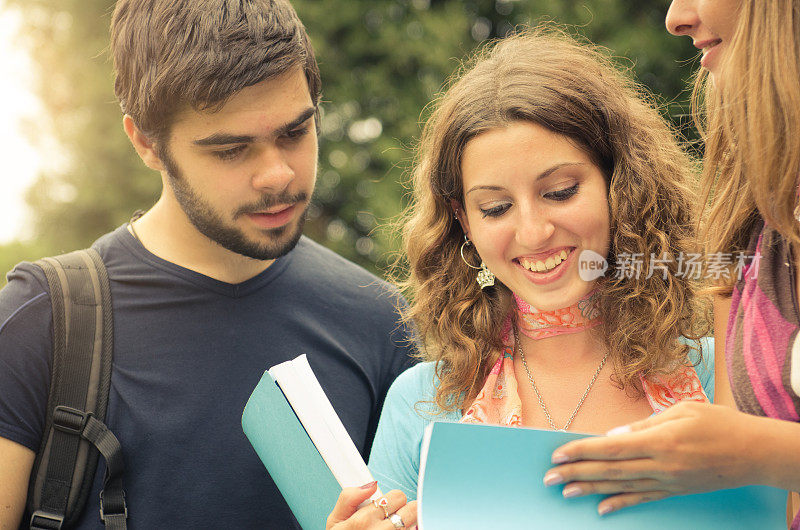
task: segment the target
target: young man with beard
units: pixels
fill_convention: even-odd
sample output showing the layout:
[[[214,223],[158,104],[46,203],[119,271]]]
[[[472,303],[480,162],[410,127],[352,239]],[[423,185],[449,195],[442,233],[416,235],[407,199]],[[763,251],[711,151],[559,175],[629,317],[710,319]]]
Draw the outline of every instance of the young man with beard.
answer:
[[[116,72],[115,90],[124,112],[123,127],[144,164],[162,174],[163,190],[158,202],[140,217],[100,238],[94,245],[109,271],[114,312],[114,359],[106,423],[121,442],[126,469],[124,480],[131,528],[288,528],[297,524],[242,432],[239,419],[247,398],[266,368],[305,353],[358,449],[367,454],[385,393],[395,376],[411,364],[411,346],[395,311],[396,297],[386,284],[300,234],[317,175],[319,72],[306,32],[289,3],[281,0],[205,0],[197,3],[162,0],[119,0],[111,25],[111,46]],[[44,274],[38,267],[23,262],[9,274],[9,283],[0,293],[0,528],[15,528],[22,519],[30,471],[41,440],[50,379],[52,344],[51,304]],[[98,513],[103,464],[77,528],[102,528]]]

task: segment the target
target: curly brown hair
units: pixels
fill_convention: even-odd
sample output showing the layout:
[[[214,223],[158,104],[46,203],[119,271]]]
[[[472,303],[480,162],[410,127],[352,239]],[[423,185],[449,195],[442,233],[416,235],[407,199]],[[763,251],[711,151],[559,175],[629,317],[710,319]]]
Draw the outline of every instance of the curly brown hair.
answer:
[[[531,122],[568,137],[591,156],[606,178],[611,221],[609,268],[614,271],[617,256],[641,254],[646,272],[652,255],[669,258],[669,273],[598,279],[597,302],[604,323],[595,329],[609,350],[616,383],[635,395],[643,395],[639,377],[672,371],[678,362],[685,363],[691,346],[678,338],[699,339],[692,315],[696,300],[693,282],[685,275],[677,274],[680,254],[690,252],[694,239],[690,194],[693,163],[678,144],[672,130],[660,116],[650,96],[599,49],[576,40],[561,29],[550,25],[524,31],[485,47],[455,75],[436,103],[422,133],[413,176],[413,199],[400,220],[408,269],[400,283],[410,302],[405,314],[419,332],[423,360],[435,361],[439,382],[435,402],[443,410],[452,410],[477,395],[502,346],[501,328],[511,309],[511,291],[502,284],[481,292],[473,271],[464,265],[459,254],[464,235],[451,207],[453,200],[463,203],[461,160],[467,142],[481,133],[519,121]],[[473,263],[481,261],[470,245],[468,259]]]

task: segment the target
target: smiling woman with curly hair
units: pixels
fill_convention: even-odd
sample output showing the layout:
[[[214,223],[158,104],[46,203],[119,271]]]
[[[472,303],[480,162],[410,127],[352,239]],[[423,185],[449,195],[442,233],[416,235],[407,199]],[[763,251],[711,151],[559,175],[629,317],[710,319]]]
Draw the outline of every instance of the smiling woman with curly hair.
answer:
[[[461,257],[468,222],[487,224],[490,215],[480,209],[483,203],[507,203],[517,231],[525,230],[527,222],[558,225],[559,212],[552,208],[524,210],[525,204],[504,189],[474,202],[466,195],[466,180],[477,180],[464,172],[470,144],[515,128],[532,127],[577,149],[601,176],[607,200],[590,206],[606,210],[608,273],[593,283],[579,281],[577,253],[573,253],[558,281],[541,282],[531,273],[528,302],[538,309],[557,309],[578,301],[577,292],[594,292],[593,304],[602,316],[592,334],[601,339],[617,383],[634,395],[642,396],[642,379],[667,374],[686,359],[691,346],[679,337],[697,338],[692,271],[680,260],[691,254],[694,233],[690,213],[694,205],[689,189],[692,165],[642,89],[612,65],[611,61],[595,48],[577,43],[554,29],[541,29],[509,38],[481,52],[441,98],[423,133],[413,180],[414,200],[406,213],[403,238],[411,272],[405,286],[412,302],[409,314],[425,342],[425,360],[437,361],[437,404],[444,409],[462,406],[459,397],[469,400],[479,392],[504,343],[502,330],[512,303],[512,291],[524,298],[522,290],[515,290],[517,278],[500,276],[505,264],[493,268],[477,233],[463,249],[470,264],[478,264],[483,259],[500,280],[493,288],[482,290]],[[545,254],[557,245],[584,250],[556,230],[551,237],[525,241],[509,251],[518,254]],[[499,151],[486,153],[476,168],[482,179],[499,171],[502,157],[524,157],[514,144],[498,143]],[[545,186],[523,181],[524,191],[545,197],[550,188],[569,188],[580,176],[552,174]],[[551,144],[531,143],[529,157],[543,156]],[[552,205],[566,205],[580,197],[580,186],[574,196]],[[504,175],[516,182],[527,176]]]
[[[693,272],[684,270],[694,236],[690,214],[693,204],[689,190],[692,164],[645,92],[595,47],[580,43],[556,28],[537,28],[509,37],[483,50],[457,74],[441,96],[425,126],[413,176],[413,199],[401,223],[409,273],[402,283],[411,303],[405,315],[419,333],[423,362],[399,376],[387,396],[370,459],[370,468],[385,489],[398,488],[410,499],[416,496],[420,444],[426,423],[433,419],[597,433],[656,414],[679,401],[707,401],[706,394],[713,397],[712,342],[699,338]]]

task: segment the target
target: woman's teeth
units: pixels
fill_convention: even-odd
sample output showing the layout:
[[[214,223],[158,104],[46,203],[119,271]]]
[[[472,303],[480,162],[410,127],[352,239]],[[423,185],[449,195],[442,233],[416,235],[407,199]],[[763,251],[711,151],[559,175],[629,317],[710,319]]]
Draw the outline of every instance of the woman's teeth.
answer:
[[[566,260],[569,254],[566,250],[562,250],[562,251],[549,257],[545,261],[535,260],[531,260],[524,258],[520,258],[520,264],[529,271],[536,272],[545,272],[553,269],[559,265],[565,260]]]
[[[716,40],[712,42],[703,47],[701,50],[703,54],[704,55],[711,49],[721,43],[721,40]]]

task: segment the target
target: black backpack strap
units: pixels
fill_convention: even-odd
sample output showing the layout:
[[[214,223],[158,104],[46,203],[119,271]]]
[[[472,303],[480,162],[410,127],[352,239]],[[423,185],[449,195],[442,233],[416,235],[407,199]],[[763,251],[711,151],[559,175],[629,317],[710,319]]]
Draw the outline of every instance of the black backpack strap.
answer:
[[[32,470],[27,503],[31,529],[58,529],[76,522],[84,507],[91,490],[98,463],[98,451],[106,459],[106,471],[103,490],[100,495],[100,516],[107,528],[122,529],[126,527],[127,509],[122,485],[123,461],[120,443],[104,424],[108,402],[113,352],[113,323],[110,286],[106,269],[98,253],[91,248],[35,262],[44,272],[49,286],[53,317],[53,353],[50,390],[43,439]]]

